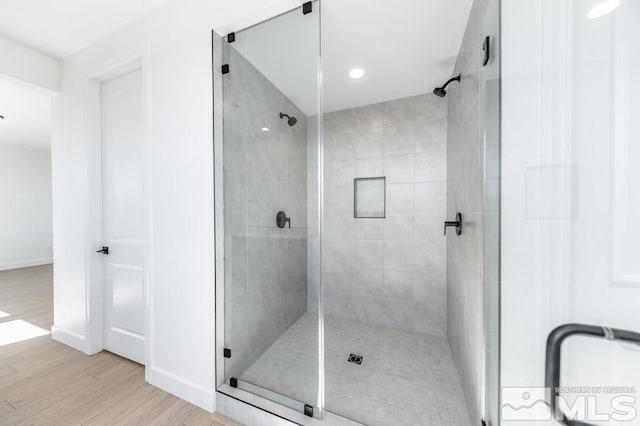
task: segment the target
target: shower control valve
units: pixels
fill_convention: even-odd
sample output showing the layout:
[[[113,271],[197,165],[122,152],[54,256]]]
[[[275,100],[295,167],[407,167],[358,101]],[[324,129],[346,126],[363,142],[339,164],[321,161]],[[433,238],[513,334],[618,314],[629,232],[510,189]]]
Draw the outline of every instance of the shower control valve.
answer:
[[[276,223],[279,228],[284,228],[288,223],[288,227],[291,228],[291,218],[287,217],[285,212],[280,210],[277,214],[276,219]]]
[[[456,235],[461,235],[462,231],[462,217],[461,213],[458,212],[455,217],[455,221],[445,221],[444,224],[444,235],[446,236],[447,227],[455,227],[456,233]]]

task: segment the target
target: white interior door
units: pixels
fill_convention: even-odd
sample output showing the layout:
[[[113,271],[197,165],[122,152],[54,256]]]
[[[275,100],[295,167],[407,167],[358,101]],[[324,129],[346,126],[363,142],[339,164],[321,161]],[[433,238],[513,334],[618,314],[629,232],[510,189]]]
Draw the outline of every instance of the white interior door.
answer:
[[[142,84],[141,71],[139,70],[102,83],[101,93],[102,145],[103,243],[108,249],[108,254],[103,254],[104,288],[104,349],[140,363],[145,362],[145,291],[146,281],[145,258],[145,230],[143,122]]]

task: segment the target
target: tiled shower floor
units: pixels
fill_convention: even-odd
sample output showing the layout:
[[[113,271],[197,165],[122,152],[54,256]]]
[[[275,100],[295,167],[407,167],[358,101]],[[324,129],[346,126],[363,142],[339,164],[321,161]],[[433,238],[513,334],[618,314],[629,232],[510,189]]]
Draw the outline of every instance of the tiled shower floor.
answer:
[[[420,426],[470,426],[461,386],[446,339],[338,318],[325,317],[325,369],[326,407],[328,411],[371,426],[405,425]],[[317,398],[317,342],[318,324],[316,315],[307,313],[292,326],[246,371],[240,376],[241,380],[315,406]],[[351,352],[365,357],[362,366],[346,362]]]

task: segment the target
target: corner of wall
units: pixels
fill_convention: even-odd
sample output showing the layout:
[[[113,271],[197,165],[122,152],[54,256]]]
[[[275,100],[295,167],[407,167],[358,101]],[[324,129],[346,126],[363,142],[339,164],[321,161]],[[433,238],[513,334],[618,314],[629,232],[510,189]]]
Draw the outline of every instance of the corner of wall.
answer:
[[[454,73],[463,75],[461,82],[452,88],[448,96],[447,169],[448,177],[448,216],[452,217],[458,211],[462,212],[466,222],[478,224],[474,229],[468,228],[463,238],[449,239],[447,245],[447,300],[448,324],[447,337],[463,389],[470,420],[475,424],[481,417],[481,392],[483,367],[481,363],[482,351],[482,328],[478,325],[482,318],[483,255],[484,182],[483,147],[481,112],[481,43],[483,36],[483,14],[487,0],[474,0],[457,60]]]
[[[23,261],[0,264],[0,271],[30,267],[37,266],[48,265],[53,263],[53,258],[40,258],[36,259],[32,259]]]
[[[18,83],[49,94],[55,94],[59,91],[60,63],[59,59],[47,54],[41,52],[19,42],[0,36],[0,49],[4,53],[0,59],[0,73],[6,78]]]
[[[71,347],[88,355],[92,355],[98,353],[90,351],[89,344],[85,337],[69,330],[65,330],[55,325],[53,325],[51,329],[51,335],[52,339],[56,341]]]
[[[216,407],[215,392],[212,388],[206,388],[169,372],[154,366],[147,366],[147,377],[150,384],[157,387],[178,397],[185,400],[190,403],[210,412],[214,412]]]

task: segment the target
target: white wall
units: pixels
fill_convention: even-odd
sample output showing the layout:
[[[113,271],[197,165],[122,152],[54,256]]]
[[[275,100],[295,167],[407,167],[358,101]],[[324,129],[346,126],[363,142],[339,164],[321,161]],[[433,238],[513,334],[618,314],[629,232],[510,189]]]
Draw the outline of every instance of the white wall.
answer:
[[[58,90],[59,70],[59,62],[57,59],[28,47],[5,37],[0,37],[0,74],[7,78],[50,93],[54,93]]]
[[[0,196],[2,207],[0,211],[0,270],[47,264],[52,262],[51,178],[51,156],[49,152],[30,150],[0,144]]]
[[[101,350],[99,323],[95,320],[101,310],[98,302],[100,278],[99,257],[93,252],[100,245],[99,212],[99,145],[96,120],[97,84],[93,78],[116,65],[142,56],[147,100],[149,151],[149,259],[150,265],[147,379],[154,384],[208,410],[215,407],[214,296],[213,171],[211,29],[218,28],[221,33],[238,28],[237,23],[249,24],[296,5],[292,0],[273,2],[267,7],[257,0],[247,1],[243,7],[222,1],[189,0],[176,2],[146,18],[126,27],[62,62],[60,94],[54,99],[52,148],[53,170],[53,209],[55,257],[54,290],[54,322],[53,337],[88,353]]]
[[[51,263],[52,256],[51,155],[48,151],[28,150],[7,145],[0,145],[0,196],[2,200],[0,211],[0,270]],[[29,87],[48,94],[54,94],[58,89],[59,63],[57,59],[7,38],[0,36],[0,77],[12,84]],[[22,141],[4,141],[19,144]]]

